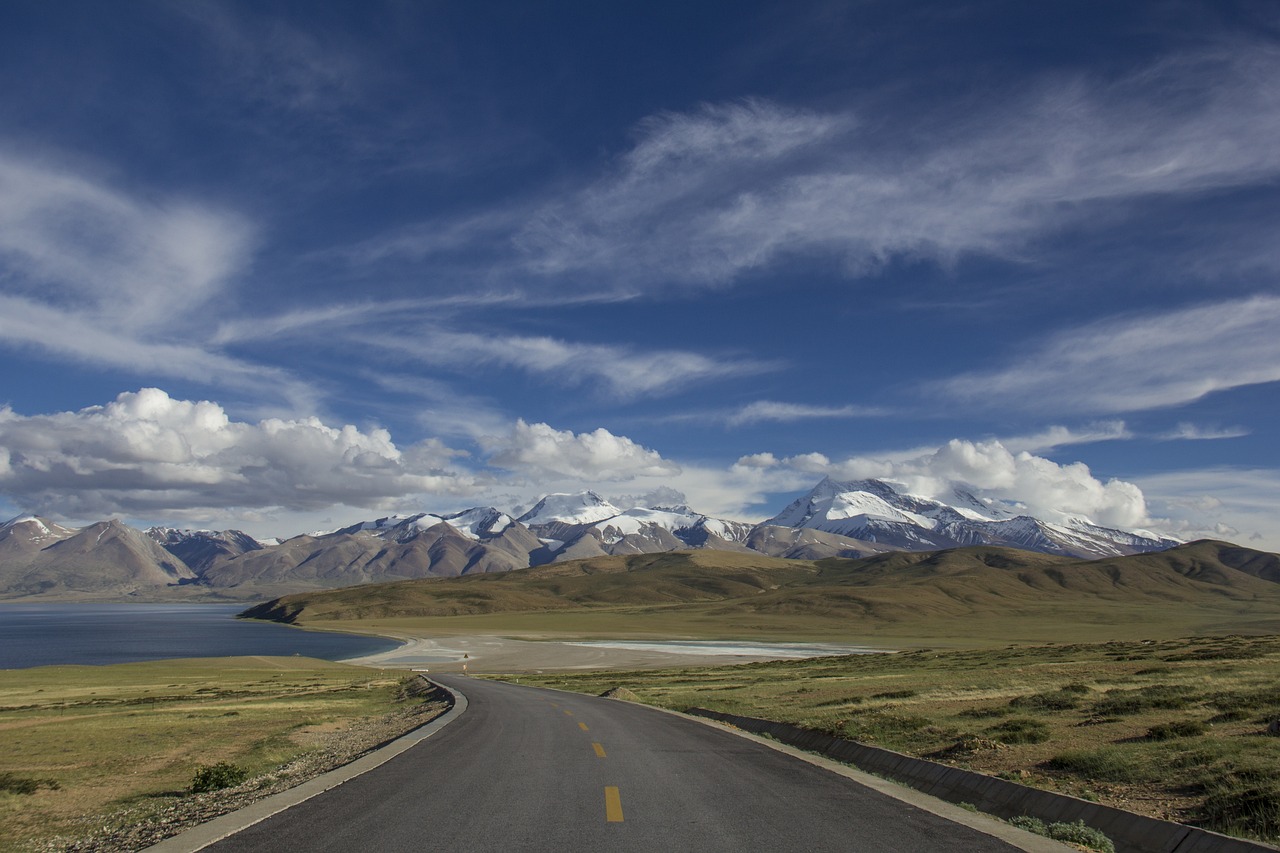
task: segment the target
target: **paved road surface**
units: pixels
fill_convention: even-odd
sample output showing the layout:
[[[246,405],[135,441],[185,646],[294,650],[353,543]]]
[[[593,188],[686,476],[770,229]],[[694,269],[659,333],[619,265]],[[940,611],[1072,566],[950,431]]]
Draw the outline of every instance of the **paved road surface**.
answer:
[[[729,733],[628,703],[451,676],[439,679],[468,696],[469,710],[439,733],[378,768],[206,848],[221,853],[236,851],[551,851],[839,851],[1012,851],[1017,848],[866,788],[840,776]]]

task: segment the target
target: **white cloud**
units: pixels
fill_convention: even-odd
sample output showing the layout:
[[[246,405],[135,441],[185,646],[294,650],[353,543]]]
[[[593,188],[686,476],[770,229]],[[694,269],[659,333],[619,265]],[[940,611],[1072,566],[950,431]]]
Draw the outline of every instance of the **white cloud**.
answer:
[[[657,452],[643,447],[625,436],[617,436],[602,428],[583,433],[555,429],[544,423],[529,424],[519,419],[505,435],[482,437],[481,444],[489,454],[489,463],[509,470],[536,476],[541,474],[587,481],[625,481],[641,477],[669,476],[680,473],[680,466],[664,458]]]
[[[735,468],[769,470],[780,468],[841,479],[879,478],[902,483],[912,493],[947,501],[956,487],[963,487],[983,497],[1004,501],[1029,514],[1052,522],[1081,515],[1107,527],[1134,528],[1149,522],[1144,495],[1136,485],[1116,479],[1104,482],[1094,477],[1085,463],[1060,464],[1025,451],[1014,452],[997,440],[977,442],[955,439],[934,450],[905,458],[903,454],[852,457],[836,462],[821,454],[813,453],[779,459],[767,453],[740,458]]]
[[[1008,449],[1013,452],[1024,451],[1034,453],[1047,451],[1066,446],[1116,440],[1132,439],[1133,435],[1122,420],[1093,423],[1078,429],[1057,425],[1052,426],[1039,433],[1020,436],[1003,437],[998,440]]]
[[[1240,41],[1214,50],[1174,57],[1121,78],[1109,80],[1060,76],[1015,84],[984,108],[923,115],[908,123],[868,110],[864,120],[850,111],[819,112],[754,99],[653,116],[638,126],[635,143],[606,172],[583,186],[541,202],[520,201],[507,210],[474,214],[455,224],[438,221],[378,242],[379,258],[450,255],[463,246],[509,246],[491,269],[506,272],[522,269],[548,276],[559,292],[571,286],[620,291],[676,285],[721,286],[743,273],[800,253],[842,258],[853,275],[872,271],[894,256],[923,257],[947,263],[971,253],[1022,259],[1040,238],[1099,213],[1131,218],[1126,203],[1258,184],[1280,175],[1280,86],[1280,52],[1266,42]]]
[[[1245,546],[1280,552],[1280,470],[1269,468],[1239,468],[1226,466],[1143,475],[1135,478],[1151,502],[1153,513],[1161,516],[1157,528],[1183,538],[1224,538]]]
[[[1104,412],[1136,411],[1192,402],[1214,392],[1254,384],[1280,381],[1280,337],[1274,333],[1280,326],[1280,297],[1262,295],[1157,314],[1106,320],[1054,335],[1046,344],[1022,356],[1014,366],[990,372],[965,374],[936,384],[935,389],[953,399],[983,404],[1010,405],[1037,411]]]
[[[180,200],[144,202],[80,174],[30,161],[0,151],[0,259],[10,271],[6,287],[17,287],[74,316],[91,311],[94,318],[122,329],[139,329],[172,322],[177,316],[207,302],[223,289],[229,277],[245,265],[252,243],[250,226],[237,216]]]
[[[248,265],[255,231],[242,217],[181,199],[145,200],[73,170],[40,163],[0,150],[0,331],[0,344],[37,351],[60,359],[152,377],[180,378],[254,392],[265,398],[284,399],[296,408],[306,408],[316,396],[307,384],[284,371],[231,357],[204,343],[205,308],[216,299],[225,300],[236,276]]]
[[[1242,427],[1208,427],[1186,422],[1181,422],[1175,428],[1159,437],[1166,440],[1219,440],[1243,437],[1249,435],[1250,431]]]
[[[886,411],[880,408],[851,405],[829,406],[800,404],[771,401],[757,401],[746,405],[727,415],[725,421],[727,425],[733,427],[766,422],[778,422],[785,423],[816,419],[840,419],[883,416]]]
[[[626,398],[659,395],[696,383],[725,378],[752,375],[775,369],[777,365],[749,359],[714,358],[690,351],[672,350],[646,351],[627,346],[579,343],[552,338],[514,335],[488,335],[421,327],[411,336],[381,334],[363,341],[367,345],[397,351],[425,363],[453,368],[473,368],[479,365],[495,365],[547,377],[567,386],[595,382],[615,396]]]
[[[217,403],[176,400],[156,388],[121,394],[110,404],[48,415],[20,416],[8,408],[0,409],[0,446],[6,450],[7,464],[0,467],[0,492],[27,509],[74,518],[94,518],[112,514],[188,513],[231,508],[273,508],[315,510],[338,504],[379,508],[416,493],[453,493],[473,488],[475,478],[449,468],[456,453],[433,439],[401,450],[384,429],[361,430],[354,426],[331,427],[314,418],[287,420],[271,418],[255,424],[233,421]]]

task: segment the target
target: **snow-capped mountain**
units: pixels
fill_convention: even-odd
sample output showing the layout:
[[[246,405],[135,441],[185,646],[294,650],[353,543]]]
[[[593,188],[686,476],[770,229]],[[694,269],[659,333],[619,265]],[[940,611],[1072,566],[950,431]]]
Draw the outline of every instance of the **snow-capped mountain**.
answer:
[[[1084,518],[1072,517],[1055,524],[1020,513],[1008,505],[984,501],[961,489],[954,490],[955,505],[929,498],[907,494],[884,481],[872,479],[841,483],[827,477],[806,495],[798,499],[762,526],[809,528],[900,550],[930,550],[973,545],[997,545],[1075,557],[1102,557],[1163,550],[1179,543],[1144,531],[1121,531],[1096,525]]]
[[[545,547],[545,553],[534,555],[534,562],[557,561],[609,554],[649,553],[690,548],[707,548],[729,550],[747,550],[744,544],[753,525],[713,518],[693,511],[686,506],[664,507],[633,507],[623,510],[593,492],[588,491],[576,494],[555,494],[546,496],[518,520],[539,536]]]
[[[177,556],[197,574],[201,574],[211,566],[220,561],[263,548],[265,544],[238,530],[216,531],[153,527],[146,531],[146,535],[171,553]]]
[[[621,514],[622,510],[612,504],[591,490],[573,494],[555,493],[546,495],[539,500],[532,509],[520,516],[517,520],[530,527],[555,523],[574,525],[590,524],[608,519]]]
[[[469,539],[480,540],[500,535],[517,522],[511,516],[493,507],[478,507],[450,514],[421,513],[409,516],[388,516],[343,528],[336,532],[352,534],[359,532],[368,532],[381,538],[402,541],[443,523]]]
[[[894,550],[925,551],[977,545],[1003,546],[1073,557],[1095,558],[1163,550],[1179,543],[1149,532],[1108,529],[1082,517],[1034,518],[1016,504],[988,500],[958,487],[943,500],[910,494],[881,479],[840,482],[828,478],[767,521],[756,525],[711,517],[684,506],[617,506],[594,492],[547,494],[519,518],[494,507],[476,507],[458,512],[388,516],[330,531],[278,541],[256,540],[243,532],[152,528],[145,535],[114,520],[74,530],[34,516],[22,516],[0,525],[0,596],[51,593],[130,594],[177,585],[240,596],[391,580],[495,572],[581,558],[693,549],[749,551],[796,559],[857,558]]]
[[[59,541],[73,536],[77,531],[33,515],[22,515],[0,525],[0,557],[32,554]]]

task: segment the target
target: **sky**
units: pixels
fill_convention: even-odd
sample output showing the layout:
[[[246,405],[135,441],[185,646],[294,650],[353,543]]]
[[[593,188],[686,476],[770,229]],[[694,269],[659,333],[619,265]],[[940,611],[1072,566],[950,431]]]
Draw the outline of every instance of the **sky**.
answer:
[[[1280,8],[1268,1],[884,2],[215,2],[8,0],[0,19],[0,514],[242,530],[283,537],[397,512],[528,508],[541,494],[592,489],[620,504],[677,505],[741,521],[766,519],[823,478],[885,477],[928,497],[960,484],[1038,515],[1280,549]]]

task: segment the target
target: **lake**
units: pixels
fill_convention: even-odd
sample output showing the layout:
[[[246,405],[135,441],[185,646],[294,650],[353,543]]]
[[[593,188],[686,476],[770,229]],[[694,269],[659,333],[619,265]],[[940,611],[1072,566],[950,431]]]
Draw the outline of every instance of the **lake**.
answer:
[[[402,645],[398,641],[366,636],[302,630],[279,624],[238,620],[233,617],[247,606],[240,604],[54,604],[0,603],[0,670],[62,664],[102,665],[172,658],[254,655],[289,656],[295,654],[329,660],[341,660],[390,650]]]

